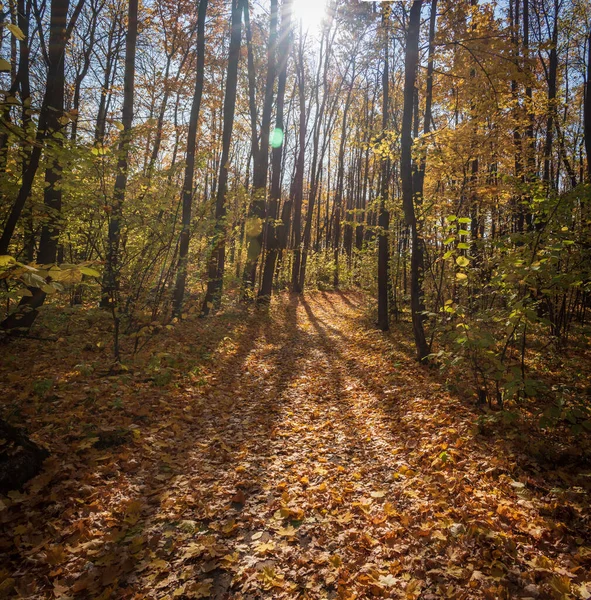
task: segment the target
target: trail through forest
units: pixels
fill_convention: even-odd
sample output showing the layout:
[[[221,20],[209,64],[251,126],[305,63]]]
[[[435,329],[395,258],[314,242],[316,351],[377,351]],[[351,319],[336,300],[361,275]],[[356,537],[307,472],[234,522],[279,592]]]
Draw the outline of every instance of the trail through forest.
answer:
[[[1,382],[14,394],[14,412],[26,417],[33,437],[52,450],[43,472],[21,492],[13,492],[0,503],[0,590],[5,597],[76,598],[533,598],[591,597],[591,540],[588,499],[590,468],[541,464],[531,452],[535,441],[515,432],[490,434],[477,425],[478,409],[450,393],[438,372],[416,365],[412,342],[404,328],[385,335],[372,326],[365,295],[316,292],[304,297],[281,295],[267,311],[251,309],[226,313],[208,321],[192,318],[150,340],[140,353],[147,359],[143,367],[107,374],[97,341],[101,324],[86,325],[86,339],[72,331],[71,338],[45,342],[36,352],[37,370],[49,380],[44,390],[37,380],[25,381],[24,357],[31,340],[12,341]],[[88,316],[71,317],[82,328]]]

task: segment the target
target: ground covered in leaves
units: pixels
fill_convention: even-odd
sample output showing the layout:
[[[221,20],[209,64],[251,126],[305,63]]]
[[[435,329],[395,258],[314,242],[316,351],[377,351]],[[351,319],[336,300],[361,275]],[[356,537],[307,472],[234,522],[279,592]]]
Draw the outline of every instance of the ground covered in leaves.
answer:
[[[131,598],[423,598],[591,598],[591,529],[589,502],[591,467],[579,464],[543,464],[528,450],[540,433],[488,432],[477,424],[480,409],[450,392],[439,372],[415,364],[411,340],[404,326],[384,335],[368,320],[367,299],[361,295],[317,292],[304,298],[282,295],[268,310],[232,310],[208,320],[192,318],[151,338],[124,370],[110,371],[105,321],[83,311],[69,313],[57,332],[40,340],[15,340],[3,348],[0,383],[4,390],[3,413],[10,422],[27,426],[33,438],[52,451],[41,473],[21,491],[0,498],[0,597],[124,599]]]

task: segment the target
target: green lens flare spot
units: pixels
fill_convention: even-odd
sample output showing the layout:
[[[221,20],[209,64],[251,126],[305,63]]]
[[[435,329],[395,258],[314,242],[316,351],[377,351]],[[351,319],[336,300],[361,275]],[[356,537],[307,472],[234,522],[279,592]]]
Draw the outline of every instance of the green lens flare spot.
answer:
[[[276,128],[271,132],[270,141],[270,145],[274,148],[278,148],[282,145],[284,136],[282,128]]]

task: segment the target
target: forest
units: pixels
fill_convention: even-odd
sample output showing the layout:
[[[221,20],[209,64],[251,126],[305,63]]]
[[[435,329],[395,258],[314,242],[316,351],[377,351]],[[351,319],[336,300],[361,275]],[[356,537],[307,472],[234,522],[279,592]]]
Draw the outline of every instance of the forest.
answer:
[[[591,599],[591,3],[579,0],[2,0],[0,25],[0,599],[341,599]]]

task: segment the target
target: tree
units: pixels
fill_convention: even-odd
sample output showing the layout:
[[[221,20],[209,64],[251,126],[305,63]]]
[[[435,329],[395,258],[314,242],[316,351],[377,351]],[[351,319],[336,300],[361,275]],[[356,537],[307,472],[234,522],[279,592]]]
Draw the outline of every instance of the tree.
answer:
[[[422,286],[424,265],[423,242],[419,232],[419,226],[416,215],[412,171],[412,131],[414,98],[417,66],[418,66],[418,49],[422,0],[414,0],[411,7],[406,37],[404,89],[403,93],[404,99],[401,129],[401,146],[400,169],[403,197],[403,206],[406,223],[410,228],[411,234],[411,280],[410,287],[413,330],[418,360],[422,362],[428,355],[430,350],[426,340],[423,324],[423,317]]]
[[[281,175],[285,133],[284,112],[284,106],[288,59],[291,53],[291,12],[292,0],[284,0],[282,5],[281,22],[281,31],[278,49],[279,55],[278,84],[276,106],[276,116],[274,134],[272,142],[272,177],[269,203],[265,227],[266,251],[262,281],[258,296],[258,301],[267,301],[271,298],[273,280],[275,273],[275,267],[279,246],[276,221],[279,215],[279,205],[281,198]]]
[[[15,228],[26,202],[30,195],[34,179],[38,169],[44,144],[50,147],[49,163],[45,173],[44,204],[47,215],[42,227],[37,258],[37,263],[50,264],[56,262],[62,203],[61,181],[62,177],[62,155],[64,118],[65,70],[65,49],[85,0],[79,0],[68,23],[69,0],[55,0],[51,5],[49,41],[47,58],[49,63],[44,97],[40,113],[36,141],[32,148],[19,192],[5,224],[0,243],[0,254],[6,254]],[[34,287],[29,295],[24,296],[19,304],[19,308],[2,322],[2,328],[10,330],[26,330],[32,325],[38,314],[38,309],[44,302],[46,294],[42,287]]]
[[[126,41],[124,87],[122,113],[122,128],[118,145],[117,171],[114,188],[113,199],[109,212],[109,219],[108,242],[105,275],[103,281],[102,297],[101,306],[110,307],[114,314],[115,333],[114,338],[115,342],[114,352],[116,361],[120,361],[119,341],[118,331],[120,318],[117,313],[119,309],[117,296],[119,291],[120,277],[119,265],[120,260],[121,222],[128,177],[130,148],[134,109],[135,69],[137,36],[138,32],[138,0],[129,0]]]
[[[255,91],[255,72],[249,21],[246,21],[247,33],[248,55],[249,104],[251,124],[251,151],[253,158],[253,183],[252,200],[249,211],[248,222],[246,229],[247,243],[247,256],[243,274],[243,299],[253,298],[257,266],[263,244],[263,232],[266,209],[266,201],[269,153],[269,141],[276,71],[278,0],[271,0],[269,39],[267,49],[267,69],[260,130],[260,135],[257,131],[257,113]],[[249,14],[245,5],[245,15]]]
[[[243,0],[232,0],[231,33],[223,113],[223,126],[222,153],[220,167],[215,209],[215,225],[212,242],[212,249],[208,264],[208,281],[206,293],[203,301],[201,314],[206,317],[212,309],[216,310],[220,307],[225,263],[226,228],[225,218],[226,214],[226,200],[230,147],[234,122],[237,85],[238,64],[240,56],[241,35],[242,25]]]
[[[389,244],[388,234],[389,216],[387,208],[390,180],[390,160],[389,154],[382,159],[381,172],[381,183],[378,222],[379,229],[378,242],[378,327],[383,331],[387,331],[389,327],[388,294],[388,278]],[[391,8],[389,4],[384,4],[382,18],[384,53],[384,63],[382,79],[382,128],[385,133],[388,126],[389,104],[389,46],[390,42],[388,30],[389,15]]]
[[[182,229],[180,239],[178,268],[174,298],[173,312],[178,318],[181,314],[185,291],[187,271],[187,260],[189,248],[191,219],[193,199],[193,187],[195,168],[195,156],[200,107],[203,90],[205,63],[205,22],[208,0],[199,0],[198,7],[197,69],[197,73],[189,123],[182,195]]]

